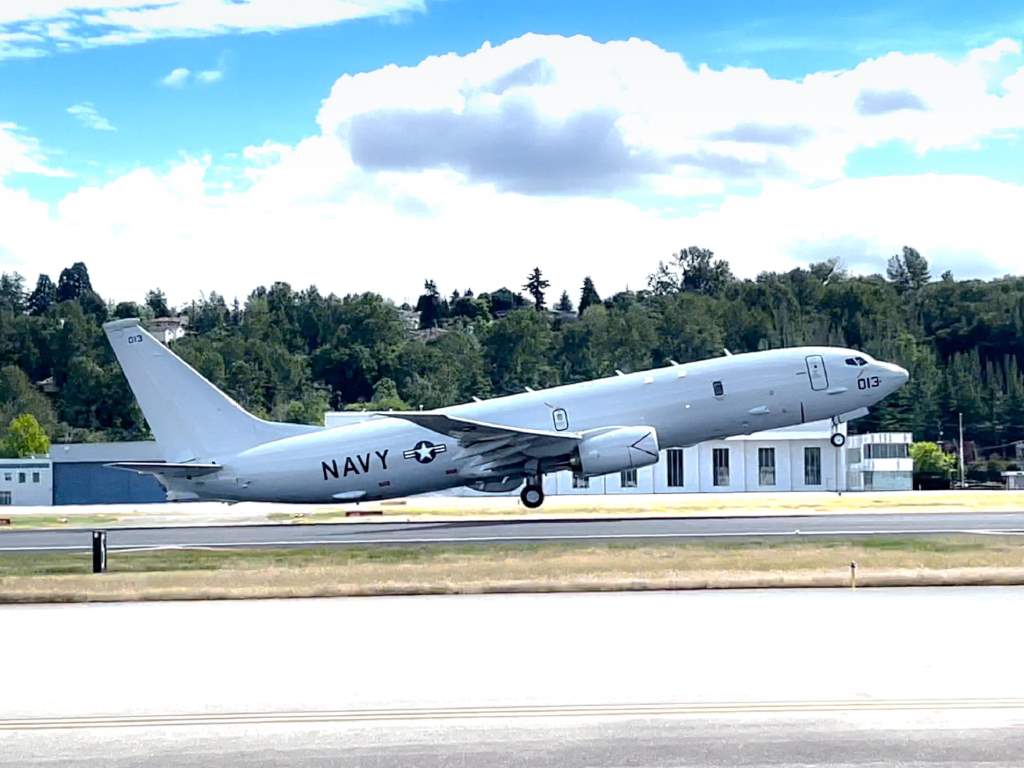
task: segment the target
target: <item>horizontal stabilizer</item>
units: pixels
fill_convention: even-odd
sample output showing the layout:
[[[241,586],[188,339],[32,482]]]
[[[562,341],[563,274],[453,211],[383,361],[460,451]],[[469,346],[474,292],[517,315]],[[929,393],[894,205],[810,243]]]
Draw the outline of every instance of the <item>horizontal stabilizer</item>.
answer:
[[[168,477],[189,479],[214,473],[222,469],[222,465],[216,464],[183,463],[147,462],[115,462],[104,465],[112,468],[159,475]]]

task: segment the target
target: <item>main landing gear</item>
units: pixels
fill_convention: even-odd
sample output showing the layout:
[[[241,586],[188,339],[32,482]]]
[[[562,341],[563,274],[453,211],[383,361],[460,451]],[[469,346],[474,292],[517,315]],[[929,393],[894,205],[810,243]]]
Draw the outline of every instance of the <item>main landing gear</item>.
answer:
[[[835,417],[832,418],[832,425],[833,431],[830,437],[830,442],[833,447],[840,448],[846,443],[846,436],[842,433],[838,431],[839,420]]]
[[[543,503],[545,497],[542,486],[538,484],[532,484],[529,480],[521,491],[520,496],[523,505],[529,509],[535,509],[540,507]]]

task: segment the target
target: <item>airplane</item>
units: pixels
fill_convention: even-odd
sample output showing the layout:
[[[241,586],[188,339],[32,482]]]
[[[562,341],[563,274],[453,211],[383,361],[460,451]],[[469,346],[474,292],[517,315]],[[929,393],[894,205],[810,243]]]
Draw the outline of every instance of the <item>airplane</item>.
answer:
[[[117,462],[109,466],[156,475],[172,500],[269,501],[303,503],[357,502],[387,499],[465,486],[484,492],[509,492],[521,487],[522,505],[533,510],[544,502],[543,475],[567,469],[584,478],[634,469],[656,463],[661,449],[832,418],[832,443],[839,448],[845,439],[837,424],[860,416],[909,380],[906,369],[848,348],[800,347],[738,354],[637,372],[431,410],[356,412],[343,425],[329,428],[267,421],[250,414],[145,330],[138,318],[105,323],[104,330],[166,462]]]

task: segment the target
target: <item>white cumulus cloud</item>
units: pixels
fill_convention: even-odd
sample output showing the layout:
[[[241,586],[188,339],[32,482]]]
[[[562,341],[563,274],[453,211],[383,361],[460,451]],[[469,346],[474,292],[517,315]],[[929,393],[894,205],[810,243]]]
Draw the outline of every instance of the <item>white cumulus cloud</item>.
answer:
[[[52,167],[48,162],[37,140],[23,131],[17,124],[10,122],[0,122],[0,182],[6,176],[19,173],[55,177],[65,177],[71,175],[66,171]],[[3,215],[4,209],[0,205],[0,219],[7,220]]]
[[[91,129],[101,131],[115,131],[116,129],[107,118],[100,114],[93,104],[89,102],[81,102],[68,107],[66,111],[82,124]]]
[[[222,70],[213,69],[215,70],[204,70],[197,73],[197,78],[200,82],[209,84],[220,81],[223,77],[224,74]]]
[[[104,295],[132,299],[159,282],[175,302],[188,300],[204,289],[240,296],[257,284],[281,279],[340,293],[373,289],[400,300],[414,298],[426,277],[446,288],[519,286],[528,270],[539,263],[555,289],[575,291],[588,273],[603,293],[642,285],[659,260],[685,245],[711,247],[745,277],[839,255],[856,271],[883,271],[886,258],[905,244],[921,249],[937,272],[987,276],[1019,269],[1016,247],[1024,186],[972,173],[847,179],[843,168],[852,151],[898,140],[924,155],[936,148],[972,148],[982,140],[1012,136],[1024,129],[1024,98],[1019,47],[1008,44],[958,57],[893,53],[841,71],[817,72],[795,80],[776,78],[759,69],[692,67],[679,55],[642,40],[612,41],[530,35],[468,54],[431,57],[412,67],[391,66],[339,78],[318,113],[319,132],[294,144],[269,143],[243,148],[232,158],[186,157],[161,170],[145,168],[70,193],[51,208],[6,189],[0,203],[33,227],[0,228],[0,259],[57,273],[70,252],[88,252],[95,283]]]
[[[172,70],[159,81],[165,86],[173,88],[180,88],[184,86],[188,80],[191,74],[190,69],[183,67],[177,67]]]
[[[293,4],[277,0],[4,0],[0,5],[0,59],[46,55],[57,50],[71,50],[96,46],[140,43],[156,39],[287,30],[330,24],[362,18],[387,16],[424,10],[424,0],[306,0]]]

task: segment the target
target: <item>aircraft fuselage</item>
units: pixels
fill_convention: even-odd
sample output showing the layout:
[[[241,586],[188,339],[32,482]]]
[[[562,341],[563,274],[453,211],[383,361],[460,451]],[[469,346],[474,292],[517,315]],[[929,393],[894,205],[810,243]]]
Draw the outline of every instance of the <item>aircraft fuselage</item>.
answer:
[[[684,447],[708,440],[849,414],[872,405],[900,387],[907,379],[906,370],[845,348],[802,347],[735,355],[551,388],[440,409],[444,414],[512,427],[581,433],[612,426],[653,426],[661,448]],[[224,469],[212,476],[172,482],[172,491],[194,493],[201,498],[322,502],[384,499],[462,486],[483,478],[466,464],[458,440],[404,420],[382,415],[356,423],[275,440],[229,456],[217,457]],[[548,456],[535,456],[542,472],[566,468],[564,457]]]

